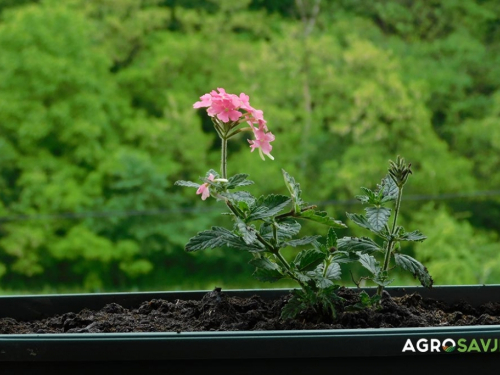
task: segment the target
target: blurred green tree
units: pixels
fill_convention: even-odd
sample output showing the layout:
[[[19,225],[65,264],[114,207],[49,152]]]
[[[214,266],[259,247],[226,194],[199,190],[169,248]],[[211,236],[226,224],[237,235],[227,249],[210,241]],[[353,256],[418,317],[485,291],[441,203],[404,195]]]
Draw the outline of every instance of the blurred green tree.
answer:
[[[341,218],[360,186],[370,187],[385,174],[386,161],[400,154],[413,164],[414,173],[407,189],[409,201],[402,215],[408,227],[422,227],[430,240],[408,252],[416,252],[435,274],[436,283],[498,282],[498,219],[500,212],[498,193],[500,90],[500,9],[497,0],[412,1],[400,0],[283,1],[255,0],[225,1],[125,0],[14,1],[0,0],[0,275],[3,287],[22,289],[80,287],[86,290],[141,288],[239,286],[247,277],[246,254],[216,250],[193,258],[181,251],[186,239],[213,223],[228,222],[193,193],[171,186],[176,179],[194,180],[219,164],[219,146],[209,118],[191,107],[199,96],[217,87],[250,95],[253,105],[263,110],[271,130],[276,136],[273,153],[276,162],[263,162],[250,150],[245,133],[229,146],[229,173],[246,172],[258,183],[250,188],[254,194],[285,193],[279,169],[284,168],[300,181],[306,198]],[[445,275],[442,266],[447,261],[464,276],[460,279]],[[437,201],[423,205],[418,199]]]

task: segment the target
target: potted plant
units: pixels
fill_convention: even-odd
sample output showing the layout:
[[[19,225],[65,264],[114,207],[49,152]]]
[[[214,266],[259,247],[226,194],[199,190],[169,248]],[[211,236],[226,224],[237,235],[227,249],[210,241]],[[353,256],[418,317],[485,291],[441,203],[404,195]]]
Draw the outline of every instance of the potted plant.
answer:
[[[170,332],[24,334],[0,334],[0,368],[4,374],[66,374],[111,373],[134,374],[142,370],[163,370],[170,373],[186,373],[199,370],[246,373],[258,371],[268,373],[283,372],[301,374],[309,370],[372,370],[383,367],[387,373],[419,373],[424,370],[444,369],[457,372],[476,369],[479,363],[484,368],[493,368],[499,357],[500,325],[480,326],[358,329],[337,329],[309,330]],[[0,317],[10,316],[20,321],[85,309],[98,309],[108,304],[119,304],[126,308],[138,307],[142,302],[161,299],[175,302],[179,299],[200,300],[206,292],[187,292],[83,294],[78,295],[16,296],[0,297]],[[492,296],[499,296],[500,286],[459,286],[435,287],[430,290],[419,287],[403,288],[387,287],[391,296],[401,296],[417,292],[424,298],[428,297],[453,303],[464,299],[474,307],[489,302]],[[270,299],[286,293],[290,290],[228,291],[227,295],[247,297],[254,294]],[[370,294],[376,290],[366,290]]]
[[[247,251],[251,254],[257,280],[273,282],[287,277],[297,283],[298,289],[250,290],[200,292],[130,293],[0,297],[0,367],[7,373],[25,374],[42,371],[64,373],[112,372],[135,373],[143,368],[184,372],[209,368],[214,371],[255,372],[264,368],[269,372],[303,373],[311,368],[318,370],[344,369],[373,371],[380,366],[411,372],[424,361],[430,366],[444,366],[451,371],[474,365],[478,359],[484,363],[496,361],[500,352],[500,303],[492,301],[492,296],[500,296],[500,286],[434,287],[432,277],[419,261],[401,252],[401,243],[407,241],[422,242],[426,237],[419,231],[407,231],[397,223],[403,191],[411,172],[411,165],[400,158],[390,164],[389,172],[374,191],[363,187],[364,194],[356,197],[367,206],[365,215],[347,214],[350,220],[382,239],[382,246],[369,237],[337,237],[335,229],[346,227],[343,223],[303,201],[300,185],[285,170],[281,171],[290,196],[274,195],[258,197],[237,189],[252,184],[245,173],[227,176],[227,141],[238,133],[248,131],[256,137],[250,141],[251,151],[258,150],[262,158],[271,156],[273,135],[269,130],[261,110],[253,109],[246,94],[236,96],[219,89],[201,97],[195,108],[206,107],[222,143],[220,174],[214,170],[208,171],[200,184],[189,181],[177,181],[177,185],[196,188],[203,201],[211,197],[225,204],[234,223],[231,229],[216,227],[198,233],[185,245],[188,252],[224,247]],[[370,279],[377,285],[376,289],[365,288],[355,292],[340,287],[341,264],[358,262],[371,273]],[[390,286],[391,264],[411,272],[424,287],[399,288]],[[218,325],[210,329],[210,324],[186,329],[181,325],[162,330],[153,329],[163,318],[182,316],[193,322],[199,322],[201,316]],[[326,236],[297,237],[303,220],[327,225]],[[21,321],[53,317],[43,323],[29,323],[30,333],[7,334]],[[283,248],[309,246],[289,262],[282,254]],[[256,323],[256,310],[262,312],[262,306],[268,306],[277,316],[266,315],[265,323]],[[425,327],[423,309],[433,307],[430,326]],[[140,326],[139,332],[130,332],[123,325],[124,320]],[[253,322],[249,326],[237,321],[242,316]],[[402,329],[396,321],[401,318],[407,323]],[[363,328],[374,322],[378,328]],[[398,308],[393,297],[400,297]],[[316,322],[313,330],[307,321]],[[394,210],[386,206],[394,201]]]

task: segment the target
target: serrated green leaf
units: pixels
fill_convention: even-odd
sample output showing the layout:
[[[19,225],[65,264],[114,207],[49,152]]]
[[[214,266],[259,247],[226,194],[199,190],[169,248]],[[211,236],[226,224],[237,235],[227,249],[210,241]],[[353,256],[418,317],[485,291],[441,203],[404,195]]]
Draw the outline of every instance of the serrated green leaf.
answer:
[[[275,282],[283,278],[284,276],[280,271],[280,267],[275,263],[266,257],[262,257],[260,258],[254,259],[249,262],[252,265],[256,267],[256,269],[253,274],[254,277],[261,281],[270,282]]]
[[[277,235],[279,240],[282,241],[291,238],[299,233],[301,226],[298,222],[292,219],[288,218],[283,220],[276,224],[277,226]],[[272,239],[273,237],[272,225],[267,223],[263,223],[260,228],[260,234],[267,240]]]
[[[301,294],[302,291],[292,291],[292,297],[283,308],[281,312],[281,319],[292,319],[296,317],[300,312],[304,310],[308,307],[304,297]]]
[[[320,289],[325,289],[330,287],[334,285],[334,283],[330,280],[326,278],[322,277],[321,278],[315,279],[316,283],[316,287]]]
[[[360,188],[367,194],[365,195],[357,195],[355,198],[359,200],[364,204],[366,203],[378,206],[381,204],[382,196],[382,192],[379,191],[375,192],[367,188],[363,187]]]
[[[174,185],[178,186],[189,187],[199,188],[200,186],[200,184],[190,181],[179,180],[175,182]]]
[[[369,254],[381,250],[380,246],[371,239],[367,237],[363,237],[359,238],[355,237],[344,237],[338,240],[338,250],[349,252],[358,252],[364,254]]]
[[[380,300],[381,298],[380,296],[376,294],[371,297],[364,291],[362,291],[359,296],[360,297],[360,301],[353,305],[349,306],[348,306],[344,309],[347,311],[360,311],[372,306],[376,305]]]
[[[255,182],[251,180],[247,180],[249,179],[245,180],[241,182],[237,185],[237,187],[248,186],[255,184]]]
[[[274,283],[285,277],[277,270],[273,270],[258,268],[257,267],[253,274],[254,277],[260,281]]]
[[[202,250],[210,248],[216,248],[226,246],[228,240],[232,238],[239,238],[230,231],[224,228],[220,227],[211,227],[213,229],[200,232],[189,240],[185,247],[187,252]]]
[[[249,211],[250,208],[247,202],[241,201],[239,202],[237,202],[237,206],[242,212],[246,212]]]
[[[337,314],[336,313],[336,309],[335,302],[338,302],[342,304],[345,300],[337,295],[336,291],[338,290],[339,286],[337,285],[332,285],[332,286],[319,290],[318,295],[318,303],[322,310],[324,314],[328,314],[335,319]]]
[[[404,233],[401,235],[399,235],[397,240],[404,241],[416,241],[421,242],[428,238],[416,229],[415,231]]]
[[[367,197],[368,197],[368,202],[366,203],[377,204],[378,202],[378,198],[377,194],[370,189],[365,187],[361,187],[361,189],[365,192]]]
[[[330,255],[333,250],[330,250],[326,245],[321,243],[322,242],[314,241],[316,242],[312,242],[311,245],[315,250],[320,251],[327,255]]]
[[[289,220],[287,221],[283,221],[276,224],[277,225],[278,235],[279,238],[290,238],[298,234],[301,228],[301,224],[294,220]]]
[[[381,206],[377,207],[369,207],[365,208],[366,218],[370,226],[374,230],[378,232],[384,228],[388,221],[391,214],[391,209],[384,207]]]
[[[395,263],[402,268],[412,273],[414,277],[418,278],[423,286],[430,288],[433,284],[433,280],[428,271],[426,267],[421,264],[420,262],[408,255],[404,254],[396,253],[394,257],[395,257]]]
[[[258,242],[255,242],[249,245],[247,245],[243,239],[243,238],[236,236],[236,238],[232,238],[227,241],[226,246],[232,249],[241,250],[247,251],[253,253],[257,253],[261,252],[266,251],[266,248]]]
[[[294,247],[307,245],[316,242],[319,237],[322,237],[318,235],[314,235],[316,236],[308,236],[298,239],[288,241],[284,242],[282,247],[289,246]]]
[[[364,268],[368,270],[374,275],[380,274],[381,268],[378,261],[372,256],[368,254],[358,254],[360,263]]]
[[[237,187],[246,186],[254,184],[254,182],[250,180],[247,180],[248,174],[236,174],[228,179],[228,181],[226,184],[226,189],[233,189]]]
[[[325,289],[333,286],[334,285],[333,281],[341,278],[341,270],[340,265],[336,263],[332,263],[328,265],[328,267],[325,272],[325,264],[321,262],[314,270],[306,273],[308,276],[315,281],[316,287],[320,289]]]
[[[381,203],[383,203],[396,200],[399,192],[399,189],[394,181],[390,176],[391,175],[386,175],[382,180],[380,185],[378,185],[379,189],[382,193],[383,199],[382,197]]]
[[[372,199],[374,199],[376,197],[376,193],[374,192],[370,189],[365,187],[361,187],[361,191],[362,190]]]
[[[264,256],[259,257],[261,258],[256,258],[249,261],[249,264],[256,267],[256,268],[260,268],[268,270],[278,270],[281,268],[276,263],[272,261],[268,258]]]
[[[247,204],[249,208],[254,206],[256,199],[253,195],[248,192],[244,191],[239,191],[235,192],[221,192],[220,195],[227,198],[228,199],[234,204],[239,204],[237,203],[243,202]]]
[[[358,214],[346,213],[347,217],[351,220],[357,225],[366,229],[367,229],[381,237],[385,239],[387,239],[389,234],[388,233],[386,229],[387,227],[382,228],[380,231],[375,230],[370,224],[365,216]]]
[[[326,271],[326,273],[324,273],[324,277],[325,277],[330,280],[339,280],[341,277],[341,268],[339,264],[335,263],[331,263],[328,267]]]
[[[357,225],[364,228],[369,230],[373,230],[370,224],[366,218],[365,216],[358,214],[352,213],[354,214],[348,213],[346,213],[347,217],[351,220]]]
[[[359,259],[359,255],[355,253],[342,251],[337,251],[333,253],[332,258],[331,258],[333,262],[338,263],[350,263],[354,261],[358,261]]]
[[[270,215],[275,215],[282,211],[292,200],[288,197],[283,195],[275,194],[271,194],[266,196],[261,196],[257,202],[257,204],[267,207],[269,209]]]
[[[356,194],[355,199],[359,200],[362,204],[368,203],[370,201],[370,197],[369,197],[365,195],[357,195]]]
[[[222,227],[212,227],[212,229],[198,233],[198,234],[189,240],[185,247],[186,251],[190,252],[202,250],[210,248],[228,247],[230,248],[252,252],[261,252],[267,250],[258,241],[250,244],[245,243],[243,238]]]
[[[301,272],[295,272],[294,274],[297,279],[301,282],[303,283],[307,283],[311,281],[311,278],[305,274]]]
[[[246,219],[247,223],[248,222],[264,218],[268,217],[267,215],[268,209],[267,207],[261,206],[255,206],[250,213]]]
[[[379,274],[372,278],[372,281],[381,286],[386,287],[390,285],[394,280],[394,278],[390,279],[389,279],[384,275],[383,277],[382,273],[379,273]]]
[[[328,216],[326,212],[322,211],[307,210],[301,212],[298,216],[299,218],[313,221],[336,228],[347,228],[347,226],[340,221]]]
[[[246,244],[249,245],[257,241],[256,230],[253,228],[249,226],[241,220],[242,219],[237,218],[236,226]]]
[[[247,221],[250,221],[268,218],[276,215],[284,209],[291,201],[291,199],[282,195],[278,195],[272,194],[267,196],[263,196],[258,199],[255,204],[255,208],[253,210],[247,218]]]
[[[368,294],[364,291],[362,291],[359,296],[360,296],[360,302],[364,304],[365,305],[370,302],[370,298]]]
[[[329,229],[326,240],[326,244],[328,248],[336,248],[337,246],[338,238],[333,228],[329,228]]]
[[[314,249],[310,249],[299,252],[293,262],[296,269],[302,272],[310,271],[314,269],[324,260],[326,255],[322,252],[318,251]]]
[[[266,248],[259,242],[254,242],[250,244],[246,244],[242,237],[235,235],[235,236],[227,239],[226,242],[226,246],[233,249],[242,250],[252,252],[261,252],[266,251]]]
[[[287,188],[290,193],[294,207],[295,212],[300,212],[300,209],[304,203],[301,198],[301,194],[302,192],[300,188],[300,184],[296,182],[294,178],[287,173],[283,168],[282,171],[284,178],[285,184]]]

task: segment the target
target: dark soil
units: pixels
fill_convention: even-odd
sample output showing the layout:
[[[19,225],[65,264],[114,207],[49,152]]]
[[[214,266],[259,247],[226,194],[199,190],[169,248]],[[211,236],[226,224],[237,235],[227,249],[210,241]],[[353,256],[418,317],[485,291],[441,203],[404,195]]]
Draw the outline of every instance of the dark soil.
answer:
[[[268,301],[256,296],[248,298],[231,297],[217,289],[204,295],[203,300],[175,300],[171,301],[154,299],[133,309],[127,309],[115,303],[109,304],[99,311],[83,310],[77,313],[71,312],[38,321],[19,322],[11,318],[0,318],[0,334],[59,333],[153,332],[224,331],[259,330],[293,330],[318,329],[375,328],[448,326],[489,325],[500,324],[500,303],[491,303],[475,308],[465,302],[451,306],[439,301],[423,298],[419,294],[414,294],[393,298],[385,291],[379,307],[355,312],[344,311],[343,307],[339,306],[336,320],[327,316],[321,316],[312,311],[304,311],[296,319],[280,320],[280,311],[291,295]],[[344,306],[354,305],[360,298],[355,290],[341,288],[339,295],[345,299]]]

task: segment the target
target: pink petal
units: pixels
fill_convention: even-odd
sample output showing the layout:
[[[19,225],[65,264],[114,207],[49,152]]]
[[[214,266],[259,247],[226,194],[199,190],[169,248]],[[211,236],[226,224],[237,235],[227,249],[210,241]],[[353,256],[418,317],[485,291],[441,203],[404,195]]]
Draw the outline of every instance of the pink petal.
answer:
[[[203,183],[198,189],[196,193],[197,195],[200,194],[201,194],[201,198],[202,200],[206,200],[210,195],[209,186],[207,183]]]
[[[210,94],[206,94],[200,97],[201,101],[199,101],[193,104],[193,108],[209,107],[211,104],[212,100],[212,96]]]
[[[240,108],[241,108],[249,112],[253,111],[254,110],[251,106],[249,102],[249,96],[243,93],[240,93],[239,97],[240,103],[241,101]]]
[[[237,121],[242,115],[242,113],[241,112],[234,110],[232,110],[228,112],[228,115],[232,122],[233,121]]]
[[[220,120],[226,123],[229,122],[228,113],[224,111],[223,111],[219,113],[218,112],[217,116]]]
[[[252,116],[257,120],[264,120],[263,113],[263,111],[262,110],[258,110],[254,109],[252,112]]]
[[[201,198],[202,200],[206,200],[210,195],[210,193],[208,185],[207,185],[205,190],[203,192]]]

